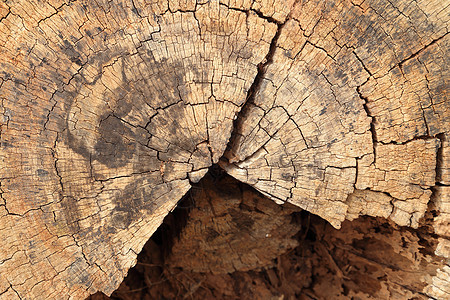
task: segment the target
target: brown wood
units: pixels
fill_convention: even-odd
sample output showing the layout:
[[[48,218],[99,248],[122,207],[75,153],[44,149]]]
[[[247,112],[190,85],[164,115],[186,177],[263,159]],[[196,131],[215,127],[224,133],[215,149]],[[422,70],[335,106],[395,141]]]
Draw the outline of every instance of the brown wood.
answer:
[[[427,210],[435,210],[430,229],[440,239],[435,254],[449,259],[450,109],[448,98],[448,63],[450,4],[447,0],[400,1],[376,0],[338,0],[176,1],[56,1],[19,0],[0,2],[0,239],[0,299],[81,299],[100,290],[109,295],[117,288],[146,242],[178,200],[216,163],[237,179],[252,186],[279,204],[288,202],[324,218],[337,229],[345,219],[352,220],[361,215],[382,216],[401,226],[419,228]],[[429,276],[424,294],[443,300],[450,295],[450,267],[446,266]]]
[[[427,224],[433,220],[431,210],[416,231],[382,217],[360,217],[352,221],[345,220],[340,229],[335,229],[325,220],[290,204],[278,205],[252,188],[212,168],[210,172],[184,196],[175,210],[169,214],[138,256],[138,261],[116,291],[111,295],[112,299],[246,299],[298,299],[302,300],[321,299],[405,299],[430,300],[430,277],[440,274],[446,263],[445,259],[434,254],[439,238],[427,230]],[[105,300],[109,298],[98,292],[89,300]],[[376,200],[379,193],[373,192]]]

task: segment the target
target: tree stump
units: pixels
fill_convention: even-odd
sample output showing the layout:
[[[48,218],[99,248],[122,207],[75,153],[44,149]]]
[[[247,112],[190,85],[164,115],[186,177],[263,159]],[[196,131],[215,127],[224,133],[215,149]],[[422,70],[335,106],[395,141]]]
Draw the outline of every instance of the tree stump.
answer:
[[[304,300],[321,299],[408,299],[423,300],[430,299],[430,276],[437,276],[446,264],[446,260],[433,254],[440,239],[423,225],[417,230],[400,226],[385,218],[364,216],[352,221],[343,221],[341,229],[337,230],[324,220],[288,203],[278,205],[252,188],[228,176],[218,176],[212,171],[202,178],[179,203],[174,211],[165,216],[163,223],[148,241],[139,255],[137,263],[111,297],[116,300],[187,299],[296,299]],[[105,300],[110,298],[98,292],[88,300]],[[432,221],[429,215],[424,223]]]
[[[448,99],[448,63],[450,6],[447,0],[408,1],[370,0],[274,0],[270,1],[206,0],[61,1],[9,0],[0,3],[0,206],[0,299],[83,299],[99,290],[110,295],[125,277],[143,246],[184,194],[216,164],[236,179],[251,186],[278,204],[289,203],[321,217],[338,229],[342,222],[364,216],[383,217],[398,225],[417,230],[424,228],[439,241],[430,256],[450,259],[450,146],[450,107]],[[446,265],[430,273],[422,292],[431,298],[446,299],[450,294],[450,267]]]

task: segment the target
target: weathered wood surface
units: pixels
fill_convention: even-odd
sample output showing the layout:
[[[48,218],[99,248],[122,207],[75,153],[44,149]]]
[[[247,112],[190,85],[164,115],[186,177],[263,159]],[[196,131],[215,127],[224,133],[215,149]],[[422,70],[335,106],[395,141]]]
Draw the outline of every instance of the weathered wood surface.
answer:
[[[322,217],[338,229],[342,221],[364,215],[383,216],[402,226],[417,228],[428,207],[438,211],[432,227],[441,240],[435,254],[449,258],[450,110],[448,99],[448,29],[450,6],[448,0],[398,1],[378,0],[356,1],[189,1],[16,1],[0,2],[0,239],[0,298],[82,298],[99,290],[109,295],[119,284],[144,244],[177,202],[213,163],[219,163],[232,176],[251,185],[279,203],[287,201]],[[430,279],[426,292],[432,297],[445,298],[450,294],[448,267]]]
[[[189,193],[190,205],[194,207],[188,210],[187,223],[180,232],[178,237],[174,238],[165,262],[171,269],[178,268],[196,273],[203,273],[222,274],[271,267],[274,263],[274,259],[288,250],[296,247],[300,243],[294,237],[299,231],[299,224],[292,222],[294,212],[302,210],[291,204],[287,203],[282,206],[261,195],[248,186],[241,183],[230,177],[226,177],[213,181],[210,175]],[[177,223],[176,219],[171,223]]]
[[[251,299],[346,300],[351,299],[430,300],[425,289],[432,275],[437,275],[446,265],[446,259],[433,255],[439,238],[428,231],[424,225],[417,230],[395,224],[392,220],[381,217],[361,217],[352,221],[347,220],[343,222],[340,229],[333,228],[328,222],[289,203],[279,205],[247,185],[218,171],[214,168],[181,200],[174,211],[169,214],[138,256],[138,262],[110,298],[127,300],[136,299],[148,300],[155,299]],[[105,296],[98,292],[88,300],[110,300]],[[432,220],[428,211],[424,224]]]

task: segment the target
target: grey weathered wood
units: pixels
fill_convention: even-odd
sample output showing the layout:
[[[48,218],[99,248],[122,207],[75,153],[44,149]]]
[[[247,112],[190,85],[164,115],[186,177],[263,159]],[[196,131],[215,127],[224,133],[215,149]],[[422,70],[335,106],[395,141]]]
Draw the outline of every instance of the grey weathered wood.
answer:
[[[111,294],[135,262],[137,253],[177,202],[213,163],[219,163],[232,176],[251,185],[279,203],[287,201],[322,217],[338,228],[342,221],[366,214],[388,217],[398,224],[417,228],[427,208],[432,206],[440,212],[434,223],[436,233],[442,238],[436,253],[449,258],[448,229],[450,209],[448,205],[449,161],[448,43],[449,1],[310,1],[142,1],[26,1],[0,2],[0,235],[4,246],[0,247],[0,298],[82,298],[99,290]],[[448,267],[431,280],[427,292],[430,296],[441,298],[448,294]]]

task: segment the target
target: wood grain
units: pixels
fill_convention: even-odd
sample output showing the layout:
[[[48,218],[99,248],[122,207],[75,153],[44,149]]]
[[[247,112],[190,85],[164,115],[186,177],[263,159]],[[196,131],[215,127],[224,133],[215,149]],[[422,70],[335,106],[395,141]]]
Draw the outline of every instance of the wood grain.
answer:
[[[194,182],[198,182],[212,164],[219,163],[231,176],[251,185],[278,203],[289,202],[322,217],[338,229],[342,221],[366,214],[391,218],[396,224],[417,228],[429,206],[438,210],[433,225],[442,242],[436,252],[450,258],[447,229],[450,212],[448,204],[450,111],[448,95],[449,2],[440,0],[390,2],[386,0],[349,1],[213,0],[55,1],[18,0],[0,2],[0,236],[4,246],[0,247],[0,299],[79,299],[99,291],[110,294],[117,288],[148,239]],[[432,297],[442,298],[449,294],[449,272],[446,268],[436,275],[436,282],[425,291]]]

